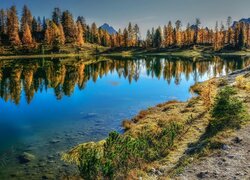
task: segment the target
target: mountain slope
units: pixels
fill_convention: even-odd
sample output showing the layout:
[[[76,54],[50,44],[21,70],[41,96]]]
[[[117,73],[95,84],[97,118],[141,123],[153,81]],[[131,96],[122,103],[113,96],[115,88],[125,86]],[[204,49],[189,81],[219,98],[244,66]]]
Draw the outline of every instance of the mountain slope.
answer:
[[[117,32],[113,27],[106,23],[105,23],[101,26],[99,27],[104,30],[105,30],[111,35],[116,34],[114,33],[118,33]]]

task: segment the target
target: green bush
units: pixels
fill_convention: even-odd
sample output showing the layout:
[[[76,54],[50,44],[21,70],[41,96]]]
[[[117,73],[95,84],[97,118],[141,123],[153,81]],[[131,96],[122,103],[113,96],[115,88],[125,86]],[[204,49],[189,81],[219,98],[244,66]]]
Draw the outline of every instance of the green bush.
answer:
[[[176,138],[182,129],[180,125],[174,122],[167,125],[159,132],[148,132],[144,128],[137,138],[134,138],[129,135],[122,135],[116,132],[111,132],[105,142],[102,149],[99,149],[94,146],[84,148],[80,151],[79,164],[79,169],[81,177],[87,180],[97,179],[97,177],[102,177],[105,179],[114,179],[116,175],[121,174],[125,177],[129,171],[134,168],[140,168],[141,163],[146,162],[150,162],[158,158],[166,156],[171,147],[173,147],[175,138]]]
[[[87,180],[90,180],[95,179],[98,177],[100,165],[100,158],[99,153],[97,149],[93,147],[89,147],[87,148],[82,147],[79,158],[79,162],[80,162],[78,166],[80,172],[80,176]]]
[[[241,123],[244,118],[243,118],[245,110],[244,111],[243,103],[238,98],[234,96],[236,93],[235,89],[231,87],[227,86],[220,91],[216,97],[214,105],[211,112],[212,118],[208,127],[209,132],[213,134],[219,131],[223,130],[227,128],[233,129],[235,128],[239,128]]]

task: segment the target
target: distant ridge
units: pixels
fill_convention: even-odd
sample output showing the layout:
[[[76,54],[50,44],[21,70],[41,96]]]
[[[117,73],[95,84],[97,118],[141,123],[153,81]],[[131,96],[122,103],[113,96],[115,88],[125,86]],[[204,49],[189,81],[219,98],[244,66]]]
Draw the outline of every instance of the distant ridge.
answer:
[[[117,32],[113,27],[106,23],[104,23],[101,27],[100,25],[100,29],[106,30],[110,35],[116,34]]]
[[[232,27],[235,27],[236,25],[236,23],[241,22],[243,22],[247,24],[250,24],[250,18],[243,18],[238,21],[234,21]]]

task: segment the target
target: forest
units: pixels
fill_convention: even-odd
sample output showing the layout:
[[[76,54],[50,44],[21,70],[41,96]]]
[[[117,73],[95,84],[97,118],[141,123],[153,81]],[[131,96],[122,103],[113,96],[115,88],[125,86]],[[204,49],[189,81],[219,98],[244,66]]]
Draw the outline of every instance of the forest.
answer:
[[[87,43],[113,48],[122,47],[159,48],[185,48],[200,45],[208,46],[212,47],[214,51],[220,51],[221,49],[234,50],[242,50],[247,49],[250,45],[250,24],[243,22],[232,22],[232,18],[230,16],[227,18],[226,25],[222,23],[216,22],[213,29],[201,26],[201,22],[199,18],[195,19],[195,24],[191,25],[189,22],[186,27],[183,26],[181,21],[177,20],[174,24],[170,21],[163,27],[153,28],[147,31],[145,38],[142,38],[138,24],[133,24],[129,22],[127,27],[123,29],[119,29],[115,34],[109,34],[106,30],[97,27],[96,23],[94,22],[90,25],[86,24],[85,18],[83,16],[79,16],[75,19],[70,11],[61,11],[60,8],[54,8],[51,18],[33,17],[30,9],[25,5],[22,10],[19,22],[18,12],[15,6],[13,6],[6,10],[2,9],[0,11],[0,49],[7,46],[12,48],[24,50],[41,49],[41,53],[44,45],[49,47],[55,52],[60,52],[60,48],[66,44],[74,45],[76,47],[80,47]]]

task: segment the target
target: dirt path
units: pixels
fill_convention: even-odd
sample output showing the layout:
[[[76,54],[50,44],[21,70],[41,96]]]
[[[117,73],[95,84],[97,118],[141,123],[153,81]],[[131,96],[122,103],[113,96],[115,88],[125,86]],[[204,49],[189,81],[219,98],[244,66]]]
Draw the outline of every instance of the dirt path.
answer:
[[[243,180],[250,180],[250,125],[249,123],[241,129],[237,131],[230,137],[225,140],[225,144],[221,150],[215,152],[209,156],[201,159],[196,162],[191,164],[185,168],[184,172],[174,179],[183,180],[206,179],[217,179],[228,180],[232,179]],[[227,77],[229,82],[233,83],[235,81],[235,77],[239,75],[243,75],[249,73],[250,68],[245,69],[231,74]],[[249,97],[244,100],[248,106],[248,112],[250,112],[250,102]]]
[[[240,179],[238,180],[246,179],[246,180],[250,179],[250,125],[249,125],[236,132],[235,136],[228,139],[226,144],[221,151],[215,153],[208,157],[206,157],[200,161],[187,167],[183,173],[179,177],[175,178],[180,180],[193,179],[221,179],[225,180],[234,179]]]

